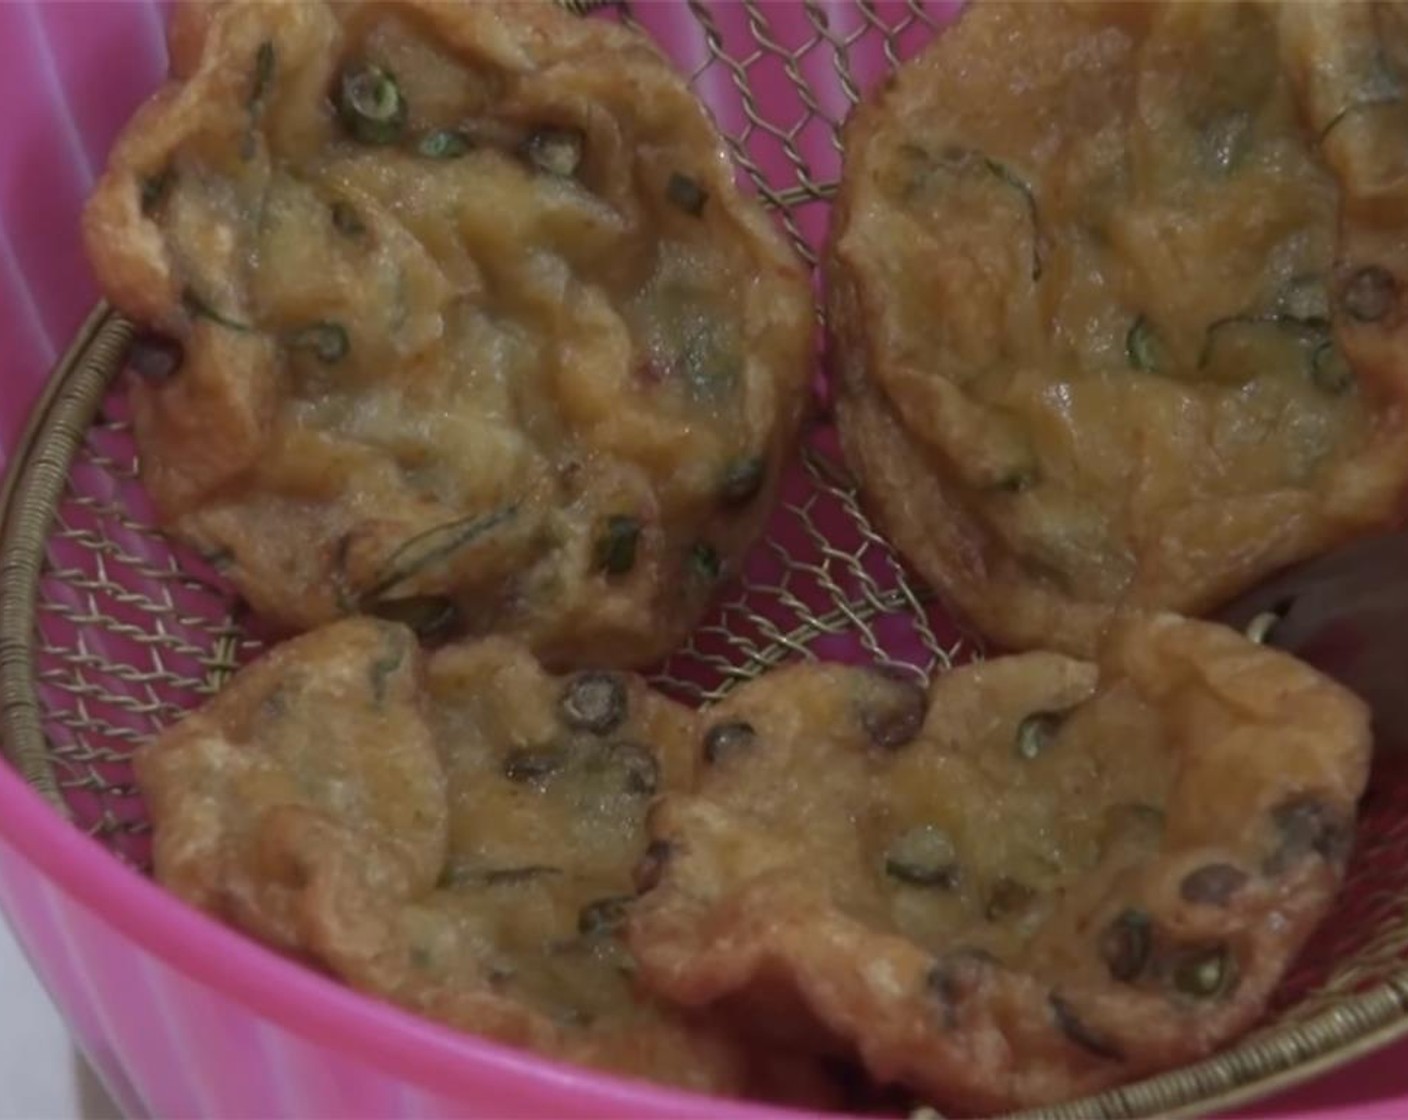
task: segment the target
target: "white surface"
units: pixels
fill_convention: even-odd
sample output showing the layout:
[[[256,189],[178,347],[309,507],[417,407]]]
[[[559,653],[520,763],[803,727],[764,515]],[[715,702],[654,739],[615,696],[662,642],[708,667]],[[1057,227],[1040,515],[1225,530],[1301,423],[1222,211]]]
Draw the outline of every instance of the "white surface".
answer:
[[[69,1040],[59,1016],[30,969],[7,926],[0,919],[0,1120],[109,1120],[117,1115]]]

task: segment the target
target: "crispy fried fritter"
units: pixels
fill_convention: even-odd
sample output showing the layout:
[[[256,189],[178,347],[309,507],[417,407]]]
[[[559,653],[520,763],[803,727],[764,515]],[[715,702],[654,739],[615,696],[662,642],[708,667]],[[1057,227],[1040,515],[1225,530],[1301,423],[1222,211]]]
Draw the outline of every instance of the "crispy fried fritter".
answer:
[[[441,652],[426,666],[409,629],[371,620],[348,620],[294,639],[239,675],[208,707],[176,725],[138,757],[138,776],[151,808],[157,878],[191,902],[316,963],[360,989],[462,1028],[563,1058],[707,1091],[825,1100],[826,1081],[813,1065],[784,1054],[768,1059],[743,1051],[716,1029],[664,1009],[638,989],[619,929],[634,899],[633,868],[646,850],[643,819],[655,792],[691,783],[697,734],[693,714],[626,675],[598,671],[552,678],[515,642],[498,638]]]
[[[929,691],[848,667],[804,666],[782,670],[743,687],[712,711],[703,742],[712,761],[696,795],[667,795],[651,815],[652,848],[627,934],[648,985],[688,1007],[727,1009],[743,1029],[858,1053],[875,1079],[905,1084],[960,1113],[1051,1103],[1203,1055],[1252,1023],[1339,886],[1368,765],[1368,716],[1356,698],[1298,662],[1217,626],[1163,615],[1123,624],[1097,665],[1048,653],[1023,654],[958,669],[936,680]]]
[[[359,619],[325,628],[275,649],[239,674],[237,681],[134,757],[136,771],[154,829],[153,856],[158,879],[182,897],[288,951],[304,948],[309,878],[316,875],[355,874],[387,902],[400,902],[432,889],[445,862],[449,820],[445,778],[425,716],[418,676],[419,653],[412,633],[398,625]]]
[[[877,518],[919,570],[985,633],[1004,645],[1090,655],[1117,607],[1203,613],[1280,567],[1397,520],[1408,466],[1402,284],[1408,277],[1408,114],[1400,94],[1408,73],[1408,41],[1401,11],[1356,4],[1040,4],[979,2],[852,117],[830,251],[829,288],[843,443]]]
[[[617,26],[570,16],[547,3],[307,3],[191,3],[178,8],[172,31],[173,79],[132,119],[84,215],[88,250],[107,298],[151,331],[134,349],[132,396],[144,480],[165,523],[217,563],[258,610],[286,627],[307,628],[358,610],[408,622],[427,635],[512,632],[558,663],[641,664],[676,646],[762,525],[803,411],[813,326],[805,274],[756,205],[738,194],[722,142],[684,82],[642,36]]]

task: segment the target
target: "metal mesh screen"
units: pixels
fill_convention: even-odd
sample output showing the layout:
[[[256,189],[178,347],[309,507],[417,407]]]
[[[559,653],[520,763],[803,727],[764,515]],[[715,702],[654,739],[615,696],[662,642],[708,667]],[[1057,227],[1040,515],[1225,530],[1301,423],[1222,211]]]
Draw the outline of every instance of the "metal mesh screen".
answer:
[[[128,765],[131,750],[218,686],[263,646],[249,618],[213,569],[156,531],[140,483],[120,379],[105,396],[78,449],[45,541],[33,628],[38,653],[33,667],[50,772],[73,821],[125,862],[147,866],[148,830]],[[639,26],[663,44],[711,109],[734,149],[744,186],[756,192],[810,264],[816,263],[840,166],[840,125],[862,91],[927,42],[951,14],[951,5],[896,1],[690,3],[568,4]],[[882,663],[919,672],[941,671],[978,653],[865,518],[838,453],[824,404],[802,458],[785,480],[781,505],[738,580],[683,649],[655,674],[657,682],[686,700],[703,701],[780,662],[811,657]],[[1408,971],[1408,764],[1385,761],[1376,773],[1340,914],[1313,944],[1279,994],[1263,1035]],[[1131,1095],[1118,1110],[1164,1108],[1173,1097]]]

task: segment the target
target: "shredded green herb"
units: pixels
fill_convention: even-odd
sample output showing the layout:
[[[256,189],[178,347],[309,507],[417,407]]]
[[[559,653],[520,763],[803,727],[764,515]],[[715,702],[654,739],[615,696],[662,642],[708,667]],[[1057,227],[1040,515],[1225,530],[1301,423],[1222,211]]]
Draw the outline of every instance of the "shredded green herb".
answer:
[[[958,175],[975,172],[986,175],[1020,195],[1028,214],[1033,233],[1033,253],[1031,277],[1034,281],[1040,279],[1044,266],[1043,242],[1039,210],[1034,192],[1029,183],[1012,168],[976,149],[957,146],[946,147],[937,157],[914,143],[901,146],[900,152],[909,158],[920,162],[929,170]]]
[[[257,114],[262,110],[265,98],[270,88],[274,74],[276,57],[273,42],[265,40],[258,48],[251,91],[248,101],[248,106],[252,114]]]
[[[214,308],[192,288],[187,286],[182,293],[182,303],[189,314],[195,317],[204,318],[226,328],[241,332],[252,332],[255,328],[250,324],[230,318]]]
[[[519,506],[511,505],[487,514],[476,514],[438,526],[409,539],[394,552],[375,581],[361,596],[363,602],[374,601],[392,589],[470,545],[482,536],[515,517]]]

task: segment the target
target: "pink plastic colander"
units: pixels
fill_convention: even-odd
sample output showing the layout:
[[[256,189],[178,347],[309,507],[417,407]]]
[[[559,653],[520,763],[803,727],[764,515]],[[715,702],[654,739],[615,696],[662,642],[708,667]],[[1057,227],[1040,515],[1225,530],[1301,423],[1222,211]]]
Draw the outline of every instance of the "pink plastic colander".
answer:
[[[0,103],[10,106],[0,148],[0,453],[11,466],[0,580],[0,710],[12,736],[41,743],[38,756],[6,741],[13,766],[0,764],[0,904],[78,1042],[128,1116],[553,1117],[781,1117],[776,1110],[711,1100],[572,1069],[443,1028],[355,994],[278,956],[174,900],[145,877],[147,831],[125,759],[132,749],[258,649],[240,630],[231,597],[154,531],[137,481],[120,390],[98,391],[119,358],[127,327],[100,309],[77,231],[80,208],[118,128],[165,72],[164,11],[156,2],[0,2]],[[929,40],[952,13],[952,4],[896,0],[680,3],[638,0],[601,14],[634,19],[672,55],[735,143],[744,184],[757,191],[810,261],[821,243],[839,163],[837,128],[860,92]],[[842,475],[828,466],[829,434],[820,431],[808,468],[795,471],[770,538],[749,563],[747,581],[671,667],[669,679],[696,697],[793,655],[885,657],[931,669],[965,653],[963,640],[913,585],[856,508]],[[1408,787],[1401,781],[1369,811],[1341,925],[1319,940],[1285,990],[1265,1031],[1227,1057],[1079,1107],[1083,1115],[1129,1115],[1176,1107],[1225,1106],[1340,1063],[1408,1029]],[[1363,1119],[1408,1115],[1408,1051],[1400,1043],[1261,1108],[1278,1116],[1350,1114]],[[74,361],[59,360],[76,337]]]

